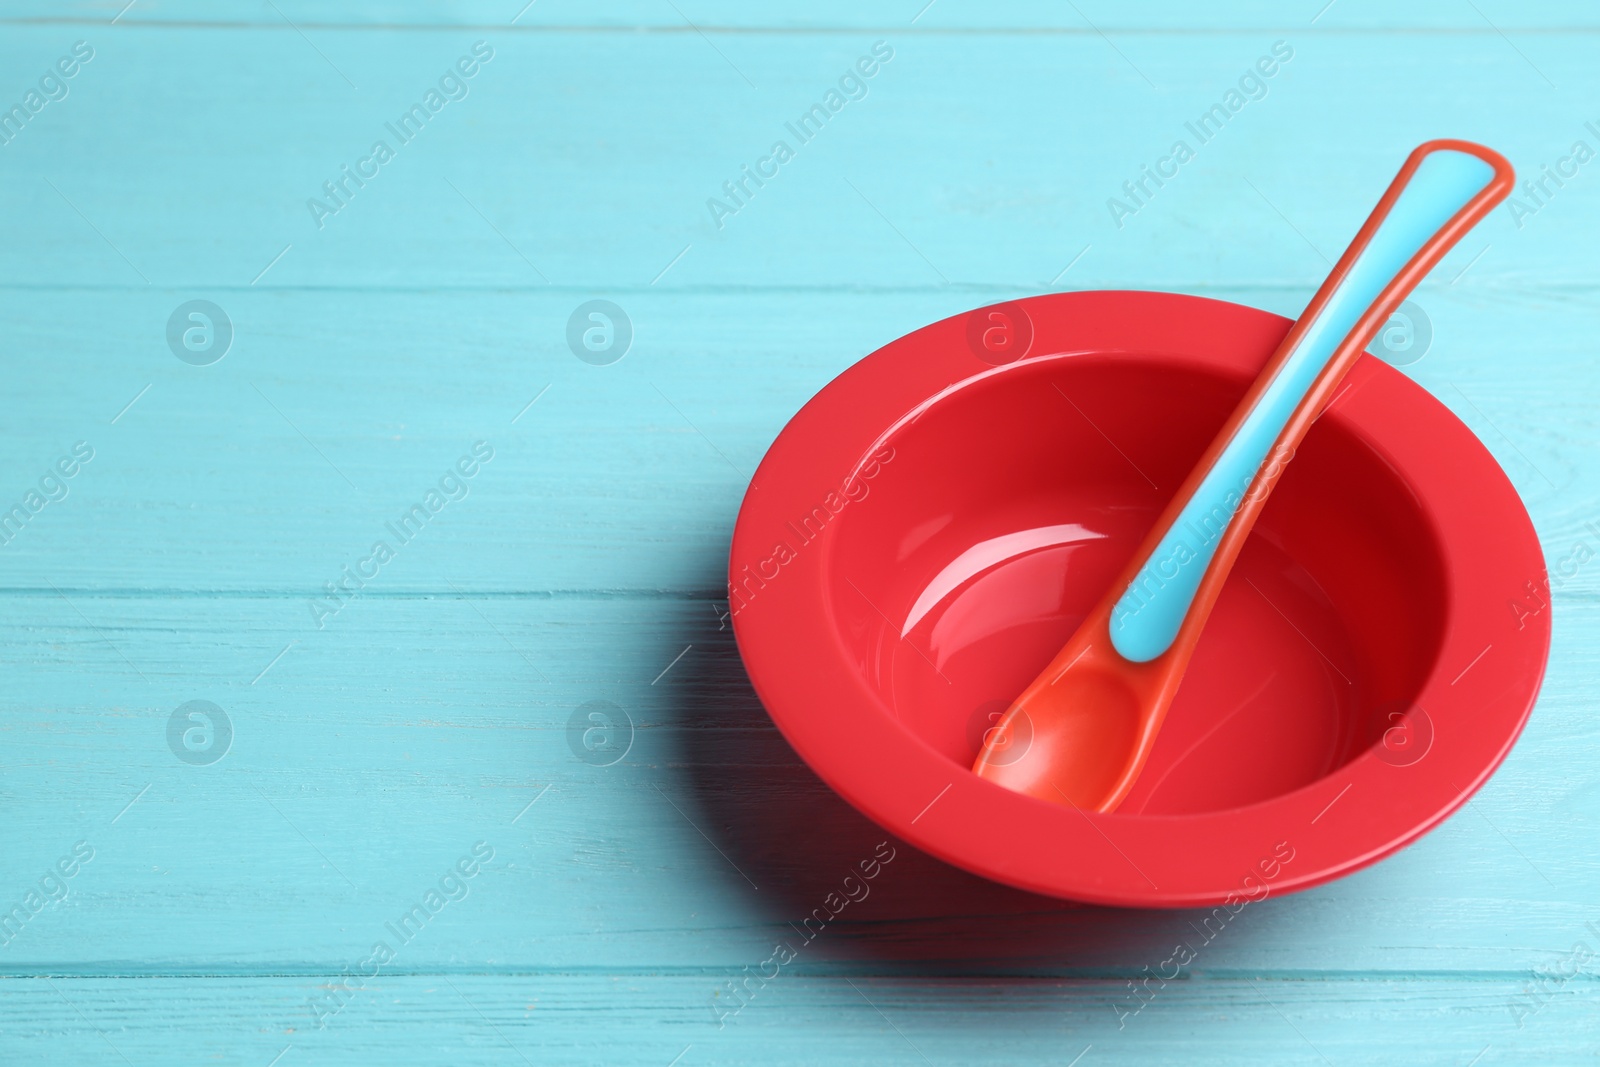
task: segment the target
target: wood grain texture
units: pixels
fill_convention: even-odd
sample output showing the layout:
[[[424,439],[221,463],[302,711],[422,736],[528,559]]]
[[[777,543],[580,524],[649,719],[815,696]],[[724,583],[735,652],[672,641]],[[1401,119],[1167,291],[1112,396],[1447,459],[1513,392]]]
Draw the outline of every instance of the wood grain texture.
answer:
[[[1600,137],[1593,5],[1323,3],[803,5],[780,10],[725,3],[257,3],[11,3],[0,15],[0,111],[82,39],[95,54],[1,149],[0,315],[7,325],[6,404],[0,423],[0,514],[85,441],[94,454],[0,552],[0,1062],[111,1063],[1072,1063],[1570,1063],[1595,1052],[1600,734],[1593,717],[1600,611],[1597,334],[1600,162],[1487,221],[1417,292],[1433,341],[1409,372],[1480,435],[1524,497],[1551,562],[1575,561],[1554,589],[1555,645],[1537,713],[1505,767],[1465,810],[1399,856],[1333,885],[1250,906],[1144,1008],[1132,990],[1204,917],[1075,907],[985,883],[900,845],[872,889],[730,1019],[727,996],[884,836],[801,765],[755,701],[718,608],[729,530],[748,476],[789,415],[843,368],[908,330],[986,302],[1050,290],[1133,287],[1197,293],[1295,315],[1409,147],[1434,135],[1483,139],[1532,177]],[[467,87],[320,227],[306,205],[480,39],[495,50]],[[1280,39],[1294,58],[1120,228],[1106,205]],[[706,205],[880,39],[895,57],[721,227]],[[336,615],[314,609],[318,597],[481,442],[494,454]],[[569,315],[592,297],[617,301],[635,327],[627,358],[604,368],[575,359],[564,338]],[[167,348],[167,318],[192,298],[222,305],[236,333],[221,363],[191,367]],[[222,707],[233,735],[220,762],[190,766],[169,747],[169,717],[191,699]],[[583,763],[568,744],[574,712],[599,699],[627,713],[633,746],[611,767]],[[354,992],[332,992],[383,940],[396,954]],[[446,901],[403,940],[391,929],[432,893]]]

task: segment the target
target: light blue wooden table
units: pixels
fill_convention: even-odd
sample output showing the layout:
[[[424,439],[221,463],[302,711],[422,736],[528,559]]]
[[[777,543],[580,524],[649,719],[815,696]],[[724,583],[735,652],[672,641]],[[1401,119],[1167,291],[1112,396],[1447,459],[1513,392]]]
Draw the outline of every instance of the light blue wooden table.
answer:
[[[1595,249],[1600,210],[1600,13],[1592,5],[1485,0],[1019,4],[818,2],[779,10],[717,0],[640,0],[595,10],[561,0],[366,0],[10,0],[0,17],[0,308],[6,328],[0,458],[0,1064],[472,1064],[1473,1063],[1578,1062],[1600,1049],[1597,679],[1600,327]],[[1334,885],[1251,907],[1136,1015],[1127,983],[1168,957],[1193,916],[1074,907],[990,885],[900,847],[862,901],[733,1014],[729,993],[883,836],[800,766],[754,700],[718,612],[727,539],[747,477],[785,420],[830,377],[893,337],[971,306],[1049,290],[1131,287],[1201,293],[1295,315],[1410,147],[1436,135],[1474,138],[1503,150],[1526,176],[1562,173],[1475,232],[1416,294],[1432,338],[1409,372],[1477,431],[1524,495],[1557,576],[1553,657],[1541,700],[1519,747],[1473,804],[1405,853]],[[620,362],[577,359],[566,338],[573,311],[598,298],[623,308],[633,336]],[[621,707],[634,725],[631,749],[612,765],[569,745],[569,720],[591,700]],[[1138,202],[1122,191],[1181,140],[1194,155]],[[1242,105],[1202,143],[1185,129],[1233,89]],[[840,106],[804,140],[787,130],[833,89]],[[1240,81],[1277,48],[1272,77]]]

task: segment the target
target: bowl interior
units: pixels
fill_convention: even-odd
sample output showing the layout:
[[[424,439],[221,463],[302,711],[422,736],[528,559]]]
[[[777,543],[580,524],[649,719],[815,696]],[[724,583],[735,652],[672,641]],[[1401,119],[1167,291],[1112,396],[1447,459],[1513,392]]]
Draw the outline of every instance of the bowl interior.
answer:
[[[826,543],[824,596],[849,661],[904,725],[955,764],[970,768],[986,729],[1063,644],[1130,555],[1248,386],[1247,379],[1159,355],[1116,353],[1029,360],[955,389],[887,438],[891,452],[858,500],[838,512]],[[1311,431],[1273,493],[1216,606],[1151,758],[1121,813],[1184,814],[1234,809],[1296,790],[1336,770],[1379,741],[1427,678],[1443,639],[1447,609],[1436,535],[1402,477],[1376,448],[1339,418],[1337,401]]]

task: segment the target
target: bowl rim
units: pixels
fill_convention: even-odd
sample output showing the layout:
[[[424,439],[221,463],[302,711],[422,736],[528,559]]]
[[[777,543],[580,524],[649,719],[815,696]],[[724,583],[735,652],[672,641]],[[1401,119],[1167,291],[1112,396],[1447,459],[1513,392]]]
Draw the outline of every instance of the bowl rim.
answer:
[[[1514,606],[1529,581],[1545,587],[1544,557],[1526,507],[1488,449],[1443,404],[1405,375],[1367,353],[1323,415],[1380,452],[1406,482],[1437,535],[1447,608],[1441,646],[1414,702],[1433,721],[1433,742],[1422,758],[1401,767],[1370,749],[1323,778],[1285,794],[1239,808],[1183,815],[1096,815],[1011,792],[955,764],[902,724],[851,664],[825,585],[835,521],[775,572],[762,566],[781,530],[863,471],[897,426],[977,380],[1088,356],[1126,355],[1235,376],[1254,376],[1292,324],[1287,318],[1231,302],[1170,293],[1122,290],[1047,294],[974,309],[901,336],[845,370],[806,404],[779,433],[751,480],[736,520],[728,567],[734,635],[753,687],[776,725],[805,762],[854,807],[915,847],[990,879],[1055,897],[1116,906],[1177,907],[1223,904],[1308,888],[1365,867],[1416,840],[1465,803],[1505,759],[1531,712],[1547,665],[1551,610],[1519,618]],[[998,308],[1029,326],[1021,357],[1000,365],[979,355],[968,328]]]

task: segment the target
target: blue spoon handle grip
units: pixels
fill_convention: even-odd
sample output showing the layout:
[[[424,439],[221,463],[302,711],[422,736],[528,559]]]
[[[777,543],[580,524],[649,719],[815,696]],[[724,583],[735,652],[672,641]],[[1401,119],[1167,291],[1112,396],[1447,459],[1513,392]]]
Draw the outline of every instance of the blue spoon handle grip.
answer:
[[[1113,607],[1109,630],[1114,649],[1134,663],[1151,661],[1171,648],[1223,537],[1253,493],[1268,490],[1299,439],[1279,441],[1290,421],[1335,356],[1347,351],[1349,341],[1364,343],[1376,328],[1367,313],[1382,302],[1386,317],[1422,275],[1416,270],[1400,287],[1394,284],[1425,250],[1431,252],[1428,267],[1470,227],[1450,224],[1494,183],[1499,169],[1471,151],[1425,146],[1406,166],[1412,172],[1391,200],[1387,213],[1370,221],[1323,288],[1274,358],[1279,366],[1264,390],[1259,391],[1241,422],[1236,413],[1232,435]]]

